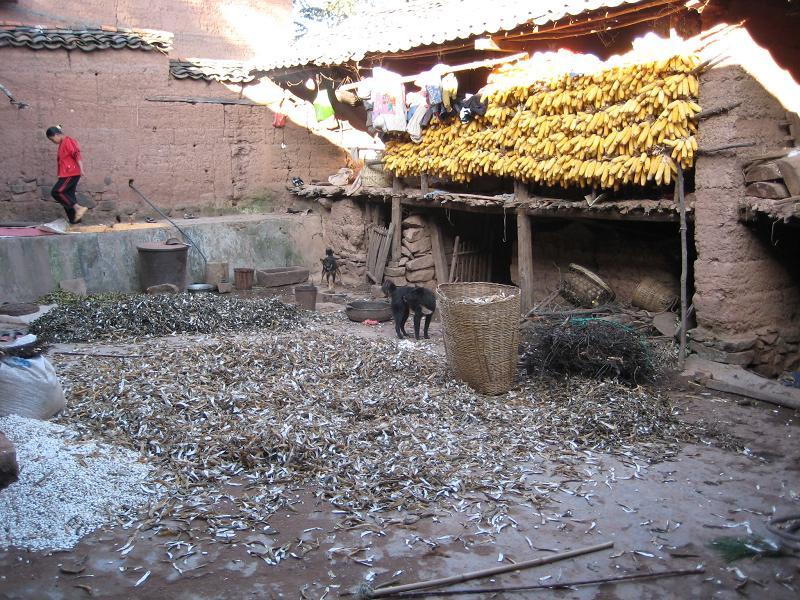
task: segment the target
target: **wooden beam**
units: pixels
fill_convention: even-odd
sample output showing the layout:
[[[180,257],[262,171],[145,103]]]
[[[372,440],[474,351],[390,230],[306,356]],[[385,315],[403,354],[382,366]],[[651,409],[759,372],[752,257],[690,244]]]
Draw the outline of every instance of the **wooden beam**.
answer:
[[[421,191],[423,195],[427,194],[429,190],[428,174],[423,172],[420,176],[421,187]]]
[[[681,299],[680,344],[680,349],[679,362],[681,370],[685,368],[686,352],[687,324],[687,287],[688,265],[687,231],[685,197],[684,190],[684,177],[683,170],[679,162],[677,168],[677,177],[675,183],[675,198],[679,205],[680,209],[680,227],[681,261],[680,290]]]
[[[491,59],[480,60],[451,67],[446,70],[441,72],[441,75],[482,68],[490,68],[499,65],[526,59],[529,57],[528,52],[522,52],[513,55]],[[413,82],[420,77],[422,73],[402,77],[400,81],[403,83],[408,83]],[[355,82],[341,86],[336,89],[343,90],[348,90],[357,88],[360,82]]]
[[[391,227],[393,226],[390,236],[391,240],[391,256],[393,261],[399,261],[401,256],[402,230],[401,224],[402,220],[402,212],[401,197],[393,197],[392,200]]]
[[[431,235],[432,252],[437,282],[440,284],[448,282],[449,276],[442,232],[438,222],[431,217],[427,222]]]
[[[517,209],[517,229],[519,284],[521,291],[521,314],[527,314],[534,304],[533,286],[534,282],[533,257],[533,242],[531,218],[524,209]],[[529,193],[527,184],[515,181],[514,194],[517,201],[523,202],[528,199]]]
[[[258,103],[250,100],[242,99],[211,98],[205,97],[180,97],[160,96],[146,97],[146,101],[154,102],[200,104],[238,105],[253,106],[267,106],[266,104]]]

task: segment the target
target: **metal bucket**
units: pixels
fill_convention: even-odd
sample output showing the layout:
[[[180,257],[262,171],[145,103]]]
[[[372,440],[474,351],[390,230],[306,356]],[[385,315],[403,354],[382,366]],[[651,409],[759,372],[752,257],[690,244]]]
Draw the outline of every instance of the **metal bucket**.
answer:
[[[304,310],[315,310],[318,290],[316,286],[311,284],[298,286],[294,289],[295,297],[298,307]]]
[[[181,291],[185,290],[187,285],[187,273],[188,245],[183,243],[175,244],[168,244],[156,242],[137,245],[139,260],[139,278],[142,291],[146,291],[149,287],[164,284],[173,284]]]
[[[237,290],[249,290],[253,287],[254,273],[254,269],[250,268],[234,268],[234,284]]]

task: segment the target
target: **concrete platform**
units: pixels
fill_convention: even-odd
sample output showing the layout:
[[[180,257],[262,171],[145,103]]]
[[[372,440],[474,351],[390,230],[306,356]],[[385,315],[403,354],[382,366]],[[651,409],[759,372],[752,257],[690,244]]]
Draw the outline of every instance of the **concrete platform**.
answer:
[[[84,278],[89,292],[131,292],[139,290],[137,245],[147,242],[163,241],[170,237],[182,237],[167,221],[153,224],[122,224],[114,226],[92,226],[78,227],[70,234],[24,238],[0,238],[0,302],[30,302],[58,287],[60,280]],[[320,215],[260,214],[212,217],[175,221],[197,242],[209,261],[228,261],[231,267],[252,267],[263,268],[300,265],[316,270],[324,249]],[[189,249],[189,281],[203,281],[204,264],[199,252]]]

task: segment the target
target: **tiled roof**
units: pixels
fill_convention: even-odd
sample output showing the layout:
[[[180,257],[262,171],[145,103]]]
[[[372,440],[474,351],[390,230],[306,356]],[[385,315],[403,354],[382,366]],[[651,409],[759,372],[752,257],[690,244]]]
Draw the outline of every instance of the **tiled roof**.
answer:
[[[78,29],[44,28],[0,23],[0,47],[25,47],[33,49],[79,49],[85,51],[125,48],[167,52],[172,49],[173,35],[168,32],[145,30],[120,29],[112,27]]]
[[[185,60],[170,60],[170,74],[177,79],[190,79],[222,82],[229,83],[248,83],[255,79],[254,66],[237,61],[230,61],[199,59],[187,59]]]
[[[395,53],[430,44],[439,44],[458,39],[467,39],[477,35],[509,31],[527,23],[540,26],[588,12],[644,2],[644,0],[408,0],[404,2],[397,0],[362,12],[346,19],[336,26],[311,31],[288,47],[287,51],[261,67],[272,70],[310,64],[321,66],[340,64],[353,60],[360,60],[370,53]]]

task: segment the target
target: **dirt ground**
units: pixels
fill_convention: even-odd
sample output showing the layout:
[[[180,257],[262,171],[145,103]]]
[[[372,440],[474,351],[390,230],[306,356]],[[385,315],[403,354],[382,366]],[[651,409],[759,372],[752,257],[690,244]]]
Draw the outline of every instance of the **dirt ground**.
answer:
[[[166,557],[163,541],[147,533],[118,528],[95,531],[70,552],[38,553],[12,550],[0,553],[0,599],[171,598],[190,600],[249,598],[331,598],[345,596],[367,581],[374,587],[391,582],[403,583],[451,575],[611,541],[614,548],[561,562],[457,586],[465,588],[544,584],[705,566],[705,573],[658,580],[535,592],[484,594],[471,597],[517,598],[534,596],[570,599],[713,598],[797,598],[800,587],[800,560],[796,557],[746,559],[728,565],[707,545],[718,536],[766,534],[764,523],[770,514],[800,513],[800,419],[793,412],[716,393],[712,394],[676,376],[666,387],[671,398],[685,412],[684,419],[708,419],[743,440],[747,450],[738,453],[704,445],[685,445],[675,460],[649,465],[623,462],[609,455],[595,454],[597,478],[590,494],[577,494],[566,480],[550,505],[538,511],[523,497],[508,509],[516,525],[487,529],[476,526],[468,513],[434,512],[376,532],[361,528],[347,528],[329,503],[315,499],[312,489],[296,489],[297,503],[269,519],[275,540],[318,539],[320,547],[299,558],[289,557],[274,566],[248,554],[242,543],[220,543],[197,548],[198,552],[180,561],[181,574]],[[391,323],[370,327],[342,320],[333,325],[343,335],[394,336]],[[444,355],[439,324],[433,323],[431,345]],[[123,557],[119,550],[135,534],[135,548]],[[340,305],[323,304],[323,311],[341,311]],[[152,573],[142,585],[133,587],[146,571]]]

